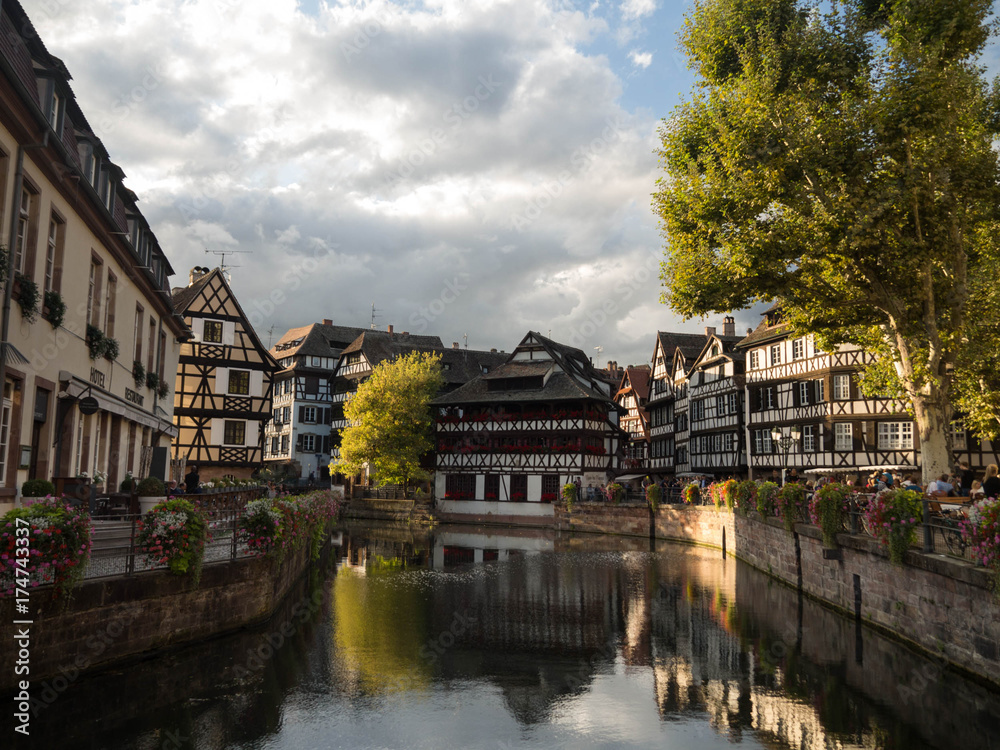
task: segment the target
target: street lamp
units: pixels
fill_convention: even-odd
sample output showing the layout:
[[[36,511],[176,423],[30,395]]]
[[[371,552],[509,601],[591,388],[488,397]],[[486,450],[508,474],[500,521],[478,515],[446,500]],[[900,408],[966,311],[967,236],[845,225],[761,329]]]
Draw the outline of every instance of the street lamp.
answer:
[[[788,436],[784,435],[780,427],[774,426],[771,432],[772,442],[778,446],[782,451],[783,459],[781,471],[781,481],[782,487],[785,483],[785,477],[788,453],[792,447],[798,443],[801,437],[801,430],[793,425]]]

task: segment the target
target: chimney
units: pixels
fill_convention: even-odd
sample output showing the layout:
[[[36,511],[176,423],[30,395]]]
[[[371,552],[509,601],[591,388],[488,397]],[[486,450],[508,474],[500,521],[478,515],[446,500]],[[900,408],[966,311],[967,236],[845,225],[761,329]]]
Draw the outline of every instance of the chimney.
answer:
[[[402,334],[402,336],[408,336],[411,334],[407,331],[403,331]]]
[[[497,353],[497,349],[495,348],[491,348],[490,351],[492,353]]]
[[[192,285],[210,271],[207,267],[195,266],[190,270],[189,277],[189,286]]]
[[[387,330],[390,335],[392,335],[394,332],[393,326],[394,325],[390,324],[387,326]]]
[[[734,317],[730,316],[725,316],[723,323],[723,336],[735,336],[735,321]]]
[[[453,349],[459,349],[460,347],[459,342],[453,342]]]
[[[753,331],[754,330],[748,327],[746,330],[746,335],[750,335]]]
[[[705,336],[708,337],[714,336],[716,333],[716,328],[714,327],[710,327],[706,326],[705,329]]]
[[[333,324],[331,319],[323,319],[322,323],[326,326],[332,326]]]

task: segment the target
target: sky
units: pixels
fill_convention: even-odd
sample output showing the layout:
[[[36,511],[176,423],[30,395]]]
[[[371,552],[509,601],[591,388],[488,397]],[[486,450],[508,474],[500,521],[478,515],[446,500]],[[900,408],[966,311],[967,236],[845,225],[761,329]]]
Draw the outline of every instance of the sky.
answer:
[[[186,285],[191,267],[229,265],[233,289],[265,346],[289,329],[330,318],[337,325],[369,327],[374,303],[378,328],[441,336],[444,344],[511,351],[530,329],[585,350],[599,366],[649,363],[657,330],[698,331],[722,324],[722,316],[684,322],[659,301],[663,240],[650,201],[661,173],[656,156],[658,123],[693,90],[694,79],[678,49],[677,32],[692,3],[667,0],[301,0],[21,0],[46,47],[67,64],[78,103],[140,200],[140,206],[176,272],[171,285]],[[757,325],[761,308],[735,313],[738,333]]]

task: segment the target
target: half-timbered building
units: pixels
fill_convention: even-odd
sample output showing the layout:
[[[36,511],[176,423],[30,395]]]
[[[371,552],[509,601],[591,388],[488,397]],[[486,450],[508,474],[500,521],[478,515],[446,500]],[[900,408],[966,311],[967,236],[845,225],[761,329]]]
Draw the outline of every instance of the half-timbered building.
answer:
[[[193,339],[182,345],[175,383],[174,422],[179,432],[174,442],[174,459],[199,466],[202,480],[225,476],[247,478],[262,466],[264,426],[272,417],[272,380],[279,366],[260,341],[221,270],[197,267],[191,271],[189,286],[173,291],[174,304],[193,332]]]
[[[649,452],[649,416],[646,406],[649,397],[651,369],[649,365],[625,367],[615,400],[619,407],[619,426],[628,436],[621,468],[626,472],[633,471],[643,472],[648,468]]]
[[[689,433],[688,444],[690,471],[720,478],[746,474],[747,462],[744,440],[744,353],[735,347],[742,337],[736,336],[734,317],[726,316],[721,335],[712,327],[706,329],[706,340],[702,350],[687,372]]]
[[[155,448],[167,449],[173,431],[168,389],[160,389],[160,375],[175,372],[181,339],[189,333],[171,307],[168,280],[173,271],[153,232],[138,208],[136,195],[124,186],[124,171],[112,161],[105,143],[95,134],[74,94],[66,65],[48,51],[19,2],[11,0],[0,7],[0,231],[6,262],[1,284],[4,296],[0,366],[0,512],[12,508],[26,479],[74,480],[80,474],[105,475],[103,490],[116,489],[127,473],[149,474]]]
[[[650,454],[648,466],[650,473],[658,477],[676,473],[685,473],[690,471],[688,448],[689,425],[688,420],[688,387],[687,378],[690,367],[699,356],[704,348],[707,336],[700,334],[658,332],[652,360],[652,368],[647,409],[649,414]]]
[[[328,481],[331,452],[331,427],[333,415],[332,381],[341,353],[368,329],[332,325],[332,320],[324,319],[322,323],[289,329],[269,352],[282,368],[275,374],[271,420],[265,428],[264,459],[267,466],[285,468],[286,475],[305,476],[312,474],[317,481]]]
[[[581,350],[557,343],[536,332],[529,332],[502,365],[432,402],[439,412],[436,422],[436,461],[435,492],[442,513],[518,516],[552,515],[552,505],[564,484],[579,477],[585,487],[603,485],[619,468],[622,443],[613,385],[598,372]]]
[[[795,467],[798,472],[851,474],[882,468],[904,470],[918,468],[919,446],[916,432],[902,400],[864,397],[859,388],[858,372],[873,356],[857,347],[841,346],[834,352],[821,351],[811,335],[798,335],[783,319],[780,304],[766,312],[758,327],[737,345],[746,354],[747,436],[751,477],[770,476],[775,468]],[[772,432],[776,427],[786,439],[784,448],[772,440]]]

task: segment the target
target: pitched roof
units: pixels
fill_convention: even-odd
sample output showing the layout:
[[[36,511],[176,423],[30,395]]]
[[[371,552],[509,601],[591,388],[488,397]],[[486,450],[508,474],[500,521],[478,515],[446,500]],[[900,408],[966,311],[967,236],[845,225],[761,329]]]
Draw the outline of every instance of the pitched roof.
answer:
[[[188,286],[176,288],[172,289],[172,297],[175,310],[182,315],[186,312],[189,307],[207,285],[210,279],[215,273],[219,272],[218,268],[210,272],[205,274]]]
[[[449,348],[440,352],[443,365],[448,365],[443,373],[446,384],[465,383],[479,376],[488,377],[483,371],[484,366],[489,374],[506,362],[509,356],[505,353],[476,350]]]
[[[626,367],[620,383],[619,393],[629,388],[635,393],[638,398],[643,400],[648,398],[650,389],[651,367],[645,364],[638,366],[630,366]]]
[[[289,329],[275,344],[271,351],[272,357],[283,358],[299,355],[331,357],[335,357],[361,335],[371,330],[365,328],[328,325],[321,323],[314,323],[306,326]]]
[[[342,355],[358,352],[362,352],[370,365],[373,367],[380,362],[411,351],[432,351],[445,349],[439,337],[386,332],[368,329],[361,334],[342,351]]]
[[[776,308],[772,307],[764,313],[761,320],[758,325],[753,331],[738,342],[737,346],[742,349],[772,340],[783,338],[791,333],[792,329],[789,323],[780,322],[776,325],[768,325],[769,315]]]

